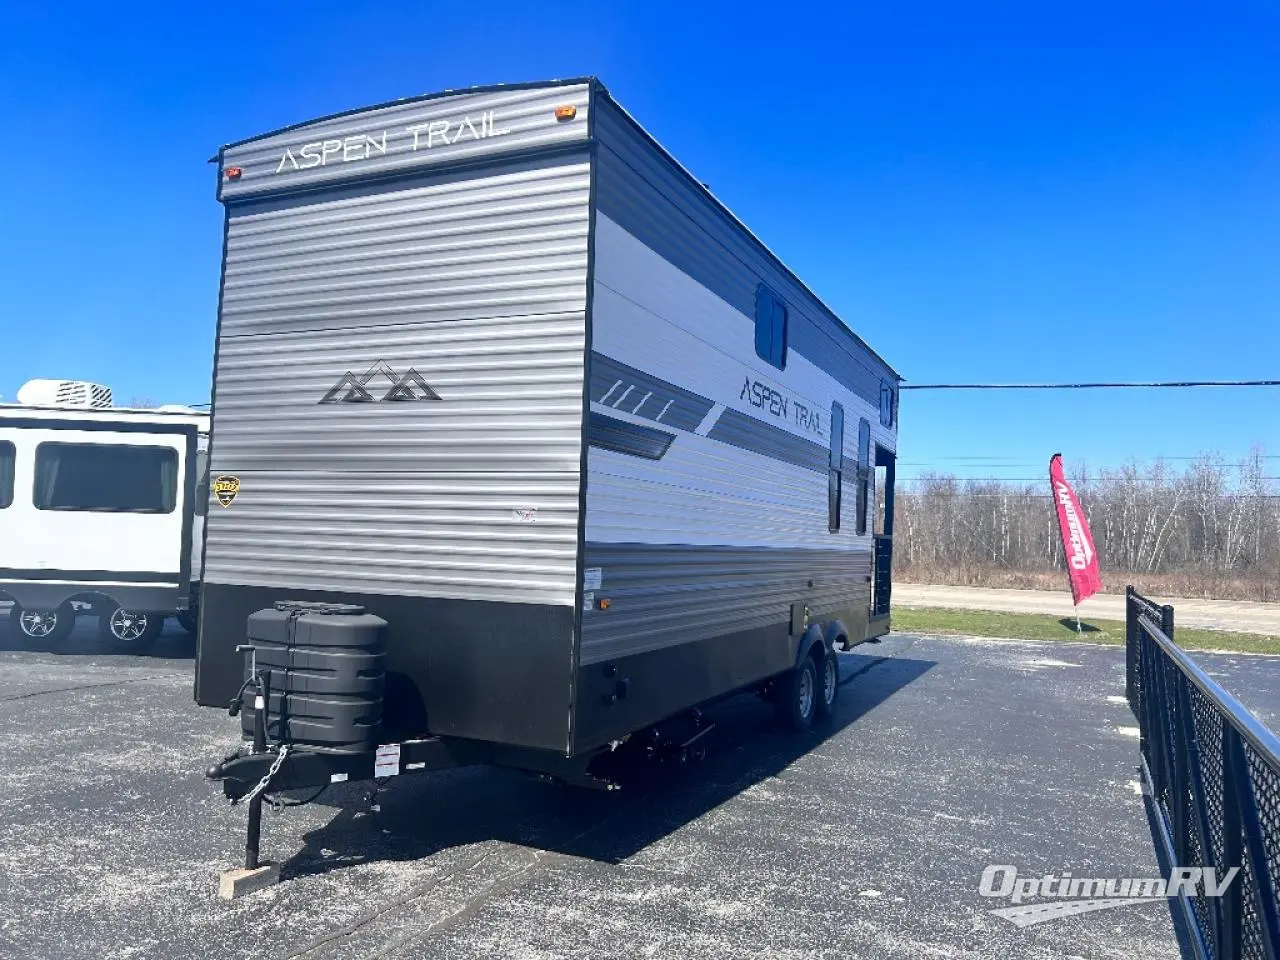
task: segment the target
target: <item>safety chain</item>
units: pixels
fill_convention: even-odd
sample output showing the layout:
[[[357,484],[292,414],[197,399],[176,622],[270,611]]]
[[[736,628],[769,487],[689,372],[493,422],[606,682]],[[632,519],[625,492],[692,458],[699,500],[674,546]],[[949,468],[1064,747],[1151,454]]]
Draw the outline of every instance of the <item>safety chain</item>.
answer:
[[[280,744],[277,754],[268,771],[250,792],[238,799],[231,799],[232,806],[251,801],[266,789],[282,765],[290,749],[290,744]]]

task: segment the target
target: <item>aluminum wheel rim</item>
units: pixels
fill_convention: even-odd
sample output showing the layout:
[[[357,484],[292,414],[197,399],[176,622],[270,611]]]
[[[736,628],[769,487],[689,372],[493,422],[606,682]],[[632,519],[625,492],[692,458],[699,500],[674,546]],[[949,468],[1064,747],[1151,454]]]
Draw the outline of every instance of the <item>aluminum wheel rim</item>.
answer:
[[[827,657],[824,663],[823,682],[823,694],[824,702],[829,706],[834,702],[837,683],[837,669],[834,657]]]
[[[798,696],[801,715],[808,716],[813,709],[814,701],[814,687],[813,672],[809,670],[801,670],[800,675]]]
[[[147,626],[147,617],[145,613],[135,613],[121,609],[117,609],[112,614],[110,620],[110,628],[112,633],[118,640],[131,641],[139,639],[145,631]]]
[[[29,637],[37,639],[44,639],[51,635],[56,628],[57,622],[57,612],[23,611],[20,615],[19,620],[23,633]]]

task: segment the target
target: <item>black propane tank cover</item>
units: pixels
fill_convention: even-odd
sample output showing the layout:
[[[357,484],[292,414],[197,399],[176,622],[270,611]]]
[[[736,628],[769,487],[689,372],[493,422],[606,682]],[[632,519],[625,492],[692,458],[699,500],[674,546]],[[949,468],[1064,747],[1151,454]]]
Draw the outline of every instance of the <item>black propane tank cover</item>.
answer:
[[[302,746],[339,752],[366,752],[376,745],[381,721],[385,666],[386,622],[358,605],[283,601],[248,617],[248,637],[255,646],[258,669],[270,671],[269,736]],[[252,731],[252,710],[242,714],[242,731]]]
[[[359,605],[333,602],[285,600],[287,601],[276,601],[272,607],[276,610],[287,612],[310,612],[330,614],[342,614],[357,615],[365,613],[365,608]]]

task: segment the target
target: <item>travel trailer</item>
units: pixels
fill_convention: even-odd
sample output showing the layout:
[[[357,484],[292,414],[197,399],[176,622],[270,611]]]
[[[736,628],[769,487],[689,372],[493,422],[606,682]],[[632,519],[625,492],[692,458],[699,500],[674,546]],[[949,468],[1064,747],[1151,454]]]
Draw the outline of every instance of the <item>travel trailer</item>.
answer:
[[[239,710],[256,743],[210,769],[229,797],[261,801],[261,793],[480,761],[601,785],[592,761],[638,733],[687,718],[681,744],[704,732],[696,706],[740,690],[761,689],[797,729],[833,712],[838,688],[835,652],[888,631],[899,376],[592,79],[455,91],[342,113],[228,145],[217,153],[218,193],[226,218],[210,453],[213,477],[232,501],[208,517],[196,676],[198,703]]]
[[[207,495],[198,481],[198,451],[207,438],[208,416],[180,406],[141,410],[113,407],[109,388],[83,382],[36,380],[19,390],[17,405],[0,405],[0,602],[9,602],[9,630],[29,642],[50,645],[66,640],[80,614],[97,616],[103,641],[118,650],[143,650],[160,634],[166,617],[177,616],[192,630],[199,588],[194,549]]]

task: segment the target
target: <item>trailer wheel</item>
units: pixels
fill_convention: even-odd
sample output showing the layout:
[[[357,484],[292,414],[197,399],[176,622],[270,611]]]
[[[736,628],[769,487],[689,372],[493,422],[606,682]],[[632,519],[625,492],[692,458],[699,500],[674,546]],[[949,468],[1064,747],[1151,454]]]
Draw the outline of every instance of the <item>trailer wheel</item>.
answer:
[[[806,656],[791,672],[780,678],[777,688],[776,710],[784,727],[791,732],[798,733],[806,731],[812,726],[820,694],[816,667],[812,658]]]
[[[815,709],[817,718],[825,720],[831,718],[835,713],[839,690],[839,665],[838,660],[833,650],[828,650],[822,660],[821,664],[818,668],[818,695]]]
[[[150,647],[162,631],[165,614],[130,610],[112,605],[99,618],[99,629],[101,638],[110,648],[124,652],[139,652]]]
[[[61,643],[69,637],[75,626],[76,612],[70,603],[64,603],[53,610],[24,609],[15,603],[11,609],[9,617],[11,635],[40,644],[51,645]]]

